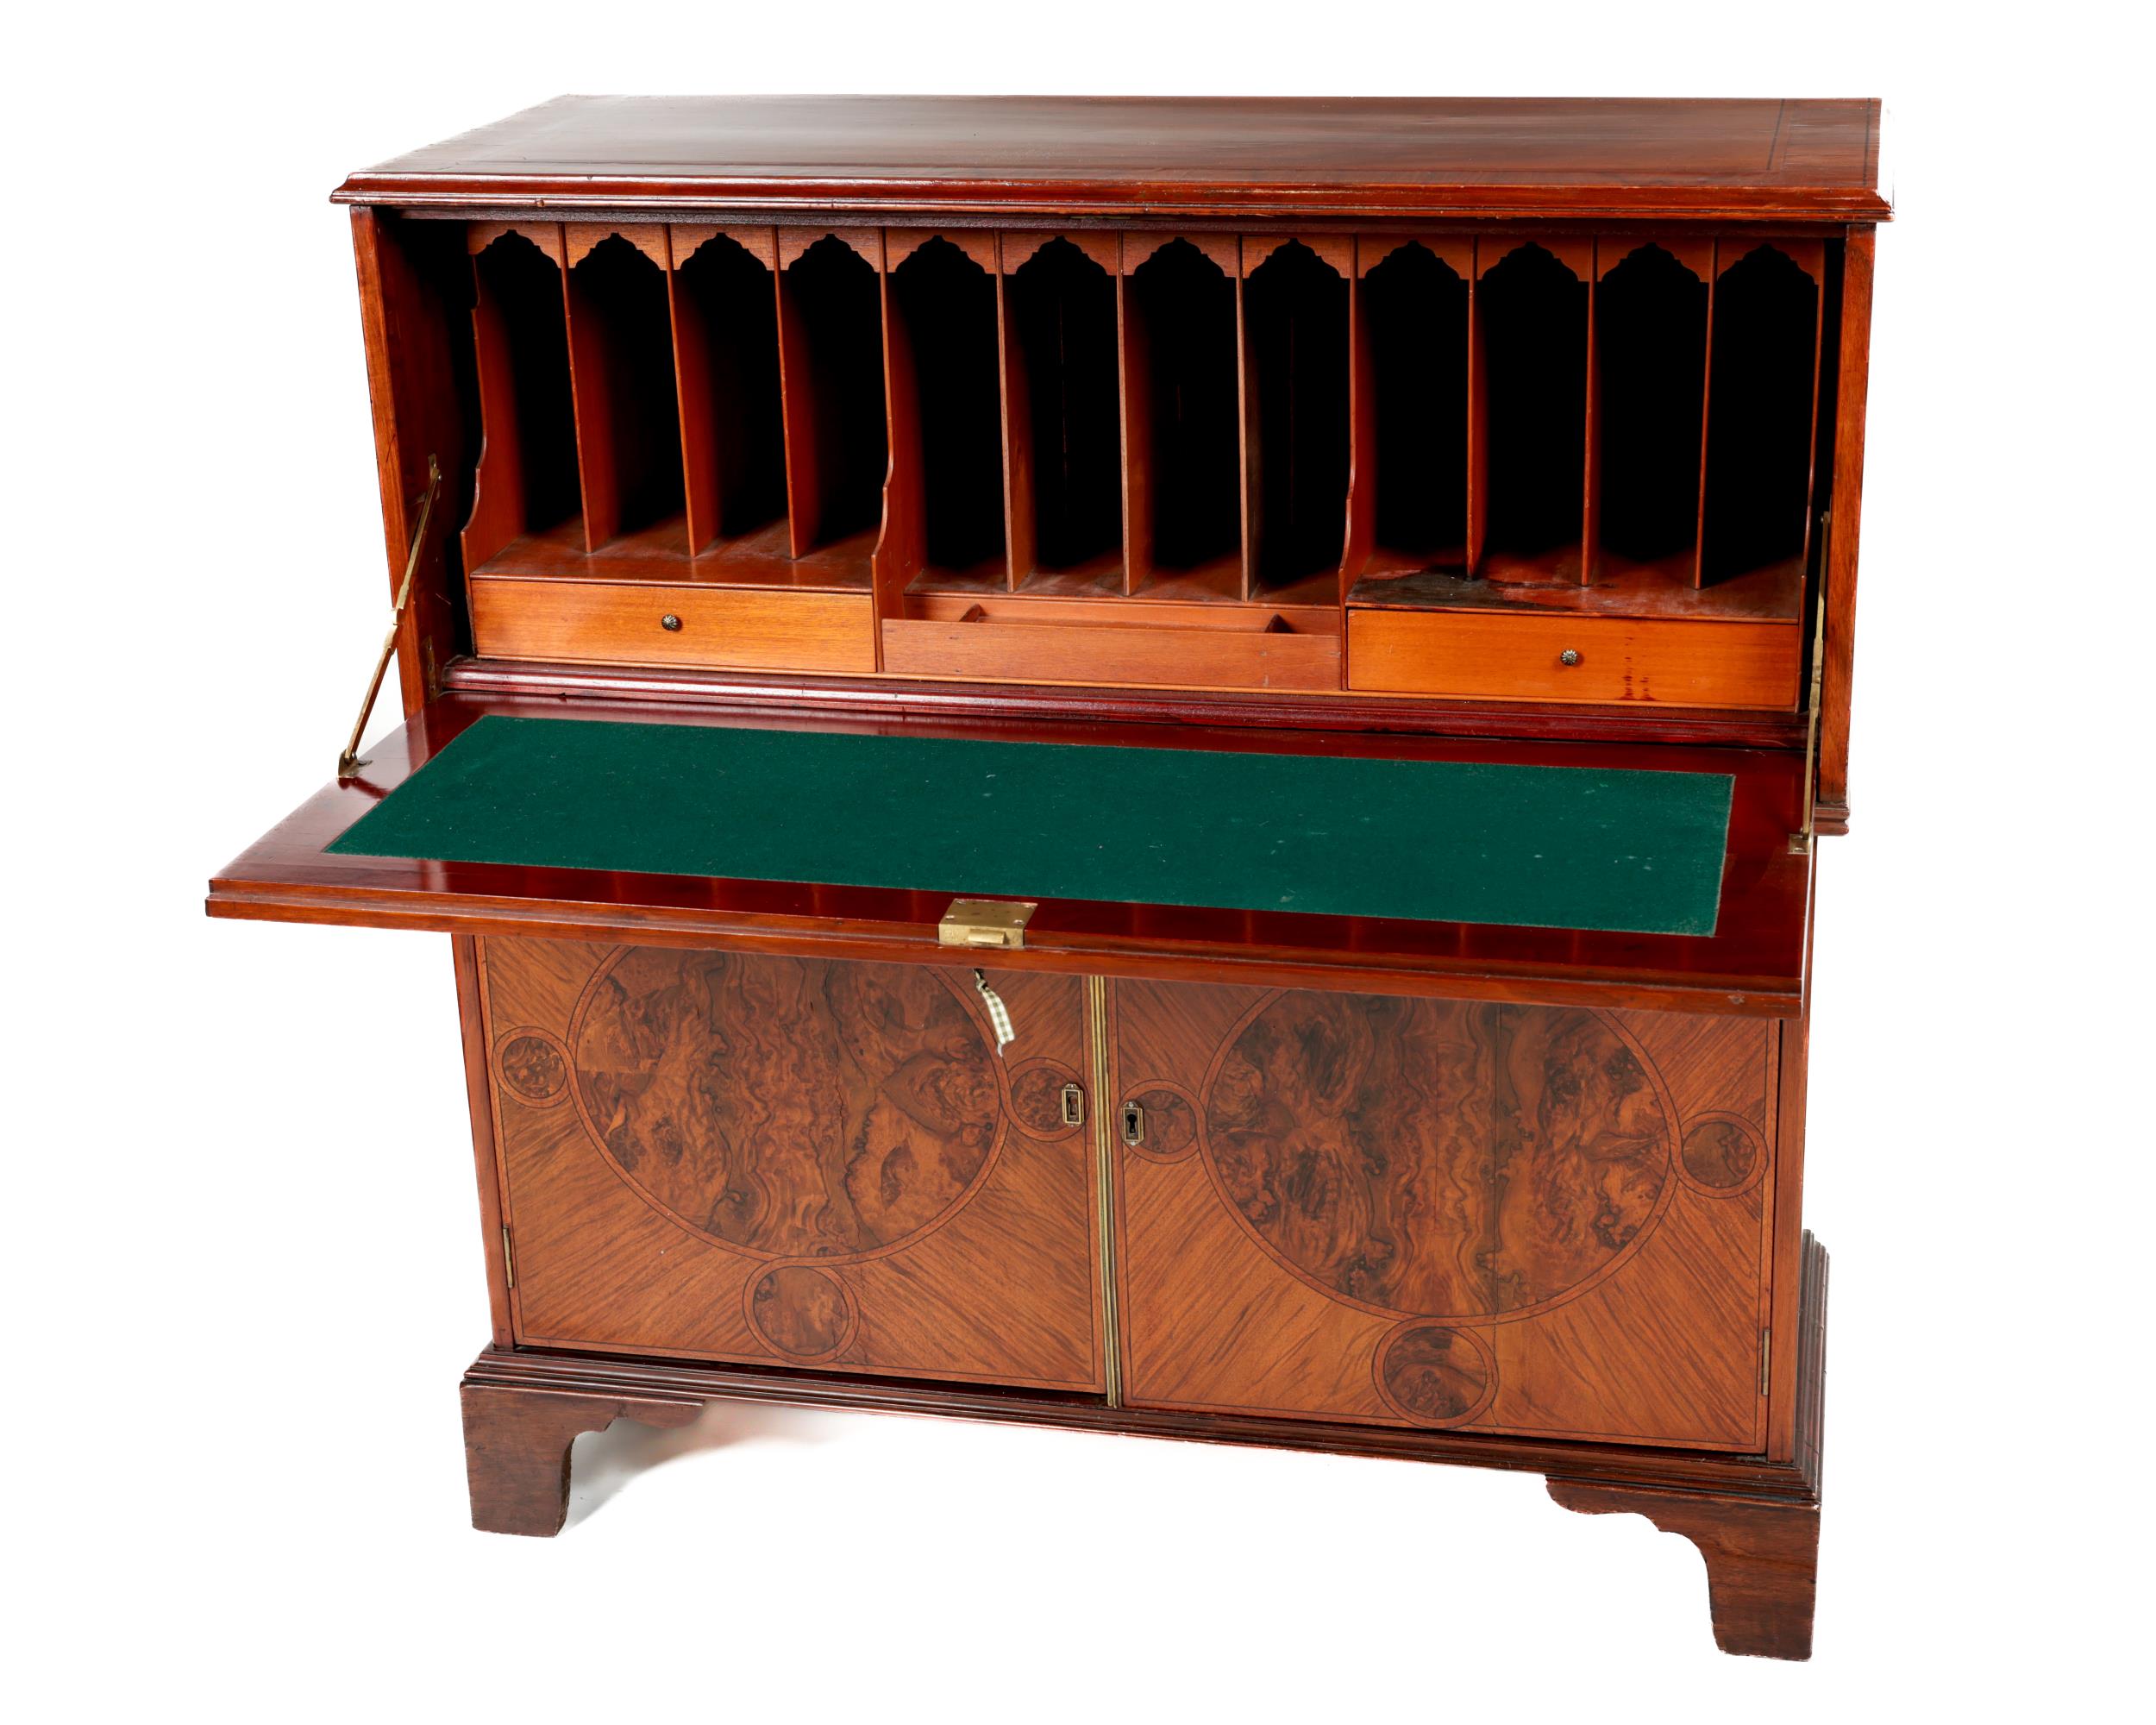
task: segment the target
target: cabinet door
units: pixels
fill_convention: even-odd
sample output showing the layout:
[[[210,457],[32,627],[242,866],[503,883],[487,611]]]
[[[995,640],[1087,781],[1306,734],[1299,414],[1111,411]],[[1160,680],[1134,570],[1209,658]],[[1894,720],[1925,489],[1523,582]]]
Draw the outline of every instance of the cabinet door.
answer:
[[[1112,984],[1110,1035],[1120,1116],[1115,1160],[1119,1313],[1126,1398],[1132,1404],[1746,1450],[1762,1446],[1777,1026],[1769,1021],[1180,984]]]
[[[1002,1055],[970,971],[686,950],[488,938],[479,944],[489,1068],[514,1260],[513,1319],[520,1343],[1080,1389],[1102,1385],[1094,1173],[1087,1127],[1064,1124],[1062,1093],[1086,1068],[1081,980],[992,972],[1018,1034]]]

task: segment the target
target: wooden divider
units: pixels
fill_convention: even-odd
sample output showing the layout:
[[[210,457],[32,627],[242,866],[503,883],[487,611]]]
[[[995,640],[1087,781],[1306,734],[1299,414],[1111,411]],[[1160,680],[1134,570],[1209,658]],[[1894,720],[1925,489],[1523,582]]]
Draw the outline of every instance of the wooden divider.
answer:
[[[1243,282],[1242,394],[1244,403],[1245,596],[1338,602],[1349,520],[1353,343],[1351,308],[1355,266],[1354,241],[1348,236],[1243,236],[1240,250]]]
[[[1476,247],[1476,282],[1472,316],[1481,380],[1473,394],[1483,453],[1473,469],[1484,510],[1479,535],[1471,535],[1480,561],[1470,571],[1498,581],[1577,581],[1582,578],[1590,480],[1593,240],[1551,238],[1548,242],[1479,241]]]
[[[1595,260],[1593,443],[1588,461],[1595,480],[1586,537],[1587,580],[1637,575],[1658,583],[1696,584],[1705,442],[1713,254],[1712,242],[1663,238],[1598,241]]]
[[[668,229],[669,300],[680,429],[688,549],[693,557],[724,540],[738,542],[778,525],[774,549],[784,554],[787,509],[780,360],[775,229],[674,225]]]
[[[890,511],[918,515],[918,528],[879,553],[879,582],[888,577],[970,591],[1006,592],[1010,585],[1004,492],[1005,444],[998,312],[996,235],[982,230],[956,229],[949,233],[893,229],[885,233],[885,339],[889,361]]]
[[[1364,284],[1362,243],[1355,242],[1349,306],[1349,461],[1347,494],[1338,587],[1343,605],[1356,580],[1369,568],[1374,548],[1380,449],[1377,434],[1379,393],[1376,353]],[[1373,251],[1384,242],[1372,242]]]
[[[623,640],[664,625],[652,662],[749,664],[746,613],[704,602],[700,590],[765,587],[846,594],[874,637],[874,668],[912,674],[1062,680],[1201,687],[1387,687],[1344,668],[1350,602],[1402,665],[1438,665],[1451,612],[1539,607],[1545,624],[1499,628],[1487,669],[1447,664],[1448,694],[1599,700],[1583,675],[1532,697],[1568,588],[1587,617],[1795,624],[1814,511],[1827,248],[1818,239],[1414,234],[1352,235],[517,223],[467,224],[483,439],[463,544],[467,569],[485,575],[492,637],[528,639],[548,601],[499,585],[561,578],[665,590],[669,611],[616,598]],[[1670,694],[1675,637],[1632,633],[1623,649]],[[837,663],[853,609],[818,612],[818,663]],[[1745,699],[1782,703],[1783,647],[1776,636],[1768,674]],[[798,615],[774,603],[761,629]]]
[[[796,560],[829,552],[832,560],[867,571],[885,508],[883,493],[888,456],[881,290],[882,236],[879,229],[779,229],[775,234],[780,318],[780,362],[790,551]]]
[[[467,245],[473,260],[475,294],[473,317],[482,433],[473,506],[461,537],[465,569],[481,568],[523,534],[573,522],[581,513],[562,274],[563,235],[558,223],[483,223],[467,226]]]
[[[1823,333],[1825,248],[1818,240],[1779,238],[1761,242],[1717,242],[1714,260],[1716,319],[1710,363],[1699,580],[1702,586],[1768,568],[1791,568],[1800,578],[1808,556]]]
[[[1353,367],[1352,455],[1348,549],[1342,565],[1344,593],[1357,578],[1435,569],[1463,574],[1467,568],[1471,424],[1470,387],[1473,241],[1465,238],[1432,235],[1359,240],[1352,312]]]
[[[1162,592],[1232,599],[1244,598],[1244,538],[1239,247],[1233,235],[1124,235],[1121,248],[1120,301],[1127,593]]]
[[[1115,235],[1081,231],[1069,235],[1006,233],[999,237],[998,316],[1002,365],[1006,536],[1011,588],[1119,593],[1125,591],[1124,467],[1118,277],[1120,250]]]
[[[568,224],[564,229],[568,335],[586,550],[594,553],[618,537],[661,525],[683,511],[683,476],[667,287],[670,262],[664,229],[652,224],[605,225]]]

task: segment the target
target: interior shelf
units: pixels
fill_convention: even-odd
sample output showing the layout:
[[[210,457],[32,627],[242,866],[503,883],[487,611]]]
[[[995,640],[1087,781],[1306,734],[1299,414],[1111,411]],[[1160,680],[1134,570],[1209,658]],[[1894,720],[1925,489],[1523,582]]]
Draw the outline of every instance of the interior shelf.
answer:
[[[1540,688],[1546,637],[1563,618],[1654,625],[1620,637],[1639,680],[1611,681],[1610,633],[1567,644],[1583,699],[1664,699],[1708,644],[1679,624],[1717,619],[1763,629],[1747,703],[1783,707],[1800,641],[1833,251],[1821,240],[1560,234],[1038,232],[524,223],[468,224],[480,439],[463,557],[498,639],[545,640],[546,607],[581,605],[638,654],[674,662],[868,665],[882,674],[1414,692],[1427,667],[1450,693]],[[1442,612],[1511,613],[1480,622],[1474,664]],[[1356,640],[1392,656],[1373,682],[1351,665]],[[746,603],[705,589],[764,590],[750,642]]]
[[[1237,252],[1232,238],[1213,255],[1183,236],[1155,248],[1131,235],[1123,254],[1124,411],[1129,586],[1139,592],[1163,576],[1227,580],[1238,597],[1243,590],[1242,466],[1238,282],[1229,273]]]
[[[1476,466],[1484,482],[1482,556],[1474,572],[1496,580],[1577,580],[1581,574],[1585,511],[1590,242],[1563,247],[1566,257],[1530,242],[1504,251],[1480,246],[1475,311],[1481,376],[1476,392],[1484,450]]]
[[[1724,244],[1719,248],[1707,443],[1702,580],[1711,584],[1771,564],[1802,561],[1806,552],[1818,382],[1821,305],[1819,242],[1741,247]]]
[[[906,585],[906,594],[968,595],[1018,601],[1113,598],[1125,612],[1144,612],[1158,605],[1194,605],[1256,610],[1259,608],[1338,607],[1339,576],[1332,566],[1246,598],[1240,559],[1221,558],[1188,570],[1156,570],[1144,586],[1133,593],[1124,591],[1122,567],[1113,559],[1100,559],[1062,571],[1037,571],[1012,589],[999,579],[993,567],[962,571],[927,568]]]
[[[1464,573],[1467,559],[1470,312],[1470,285],[1460,267],[1411,240],[1389,249],[1380,241],[1364,249],[1377,259],[1365,268],[1358,289],[1363,358],[1357,374],[1372,397],[1363,421],[1369,441],[1370,541],[1360,573],[1371,576],[1426,570]]]
[[[1653,242],[1626,251],[1620,242],[1600,248],[1595,298],[1595,526],[1590,580],[1645,566],[1693,581],[1696,574],[1707,389],[1711,245],[1677,242],[1682,256]]]
[[[1501,583],[1466,577],[1454,571],[1434,570],[1364,577],[1352,586],[1346,599],[1351,609],[1452,609],[1655,618],[1799,623],[1804,591],[1801,570],[1794,561],[1765,566],[1704,590],[1694,581],[1690,568],[1644,563],[1623,568],[1593,583]]]
[[[782,555],[787,543],[787,495],[777,299],[773,264],[726,233],[674,230],[672,319],[680,406],[688,546],[700,555],[731,542],[769,543],[774,524]]]
[[[669,309],[668,269],[663,230],[643,228],[634,242],[619,233],[568,228],[568,332],[586,548],[595,552],[621,534],[636,532],[684,511],[684,484]]]
[[[792,555],[787,522],[782,518],[736,537],[721,537],[692,557],[687,517],[679,514],[636,532],[618,536],[594,555],[585,550],[580,521],[515,538],[476,572],[485,576],[575,582],[681,584],[810,591],[863,593],[870,589],[870,560],[875,535],[869,530],[797,559]]]
[[[1243,290],[1246,389],[1245,484],[1249,511],[1249,593],[1255,598],[1329,571],[1336,579],[1344,558],[1350,463],[1350,290],[1347,272],[1301,242],[1290,239],[1249,267]]]

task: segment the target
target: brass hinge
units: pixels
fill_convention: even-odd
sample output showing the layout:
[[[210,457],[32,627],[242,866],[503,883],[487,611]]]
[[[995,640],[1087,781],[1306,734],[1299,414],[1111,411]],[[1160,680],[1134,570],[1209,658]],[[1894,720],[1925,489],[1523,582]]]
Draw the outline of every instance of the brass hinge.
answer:
[[[1770,1389],[1771,1330],[1770,1327],[1760,1332],[1758,1385],[1758,1395],[1763,1397],[1768,1396]]]
[[[938,937],[940,945],[984,949],[1022,950],[1025,926],[1037,907],[1037,902],[959,899],[952,900],[939,924]]]
[[[512,1291],[516,1284],[511,1234],[507,1226],[504,1225],[500,1231],[505,1272],[505,1289]]]

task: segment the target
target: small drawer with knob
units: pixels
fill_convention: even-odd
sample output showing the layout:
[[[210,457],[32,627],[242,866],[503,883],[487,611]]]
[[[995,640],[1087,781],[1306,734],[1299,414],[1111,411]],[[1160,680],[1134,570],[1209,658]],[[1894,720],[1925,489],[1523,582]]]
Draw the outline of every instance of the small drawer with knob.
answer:
[[[874,673],[875,662],[872,601],[867,594],[482,576],[470,583],[474,649],[482,656],[549,662],[847,674]]]
[[[1447,606],[1418,610],[1351,607],[1348,615],[1348,686],[1352,691],[1484,699],[1789,711],[1798,701],[1802,645],[1800,625],[1792,622],[1511,613]]]

